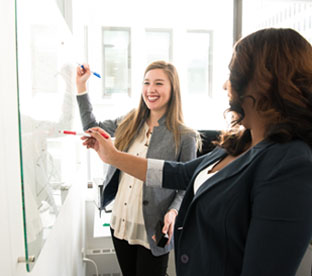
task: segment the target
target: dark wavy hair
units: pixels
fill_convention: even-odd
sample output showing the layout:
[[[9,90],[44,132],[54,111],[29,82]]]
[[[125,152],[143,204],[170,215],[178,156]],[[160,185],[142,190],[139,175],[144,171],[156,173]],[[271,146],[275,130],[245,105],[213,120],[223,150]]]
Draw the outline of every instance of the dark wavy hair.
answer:
[[[228,112],[233,112],[234,116],[232,122],[231,129],[222,134],[218,143],[230,153],[235,156],[240,154],[250,145],[251,139],[250,129],[241,129],[240,123],[245,116],[241,105],[244,98],[247,86],[252,87],[257,94],[257,100],[254,99],[254,107],[268,122],[265,132],[265,138],[271,141],[282,143],[297,139],[303,140],[312,147],[312,45],[297,32],[291,29],[280,29],[270,28],[261,30],[251,34],[237,42],[234,47],[234,51],[229,65],[231,86],[234,93]]]

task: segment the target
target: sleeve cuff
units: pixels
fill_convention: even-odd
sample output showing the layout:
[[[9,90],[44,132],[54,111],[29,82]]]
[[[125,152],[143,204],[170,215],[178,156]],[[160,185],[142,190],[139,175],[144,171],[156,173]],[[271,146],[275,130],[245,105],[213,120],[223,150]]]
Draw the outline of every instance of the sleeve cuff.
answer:
[[[146,182],[145,180],[146,186],[155,187],[162,187],[163,171],[164,163],[165,161],[163,160],[149,159],[147,161],[147,167]]]
[[[87,91],[83,91],[85,92],[78,93],[77,96],[81,96],[87,94],[89,92]]]
[[[175,212],[177,216],[178,214],[178,210],[174,208],[171,208],[171,210],[170,208],[168,212],[171,211]]]

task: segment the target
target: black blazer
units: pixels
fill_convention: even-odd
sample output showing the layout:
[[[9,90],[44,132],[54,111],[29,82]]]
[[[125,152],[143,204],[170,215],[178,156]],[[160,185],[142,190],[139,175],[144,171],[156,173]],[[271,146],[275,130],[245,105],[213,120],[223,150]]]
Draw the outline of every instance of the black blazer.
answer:
[[[201,170],[225,156],[225,150],[216,147],[212,152],[186,163],[165,162],[163,173],[163,187],[173,189],[187,189],[175,225],[175,246],[176,268],[177,276],[239,276],[283,276],[294,275],[312,236],[312,155],[311,148],[306,144],[300,141],[280,144],[263,141],[229,164],[223,169],[215,174],[202,185],[194,196],[193,187],[194,179]]]

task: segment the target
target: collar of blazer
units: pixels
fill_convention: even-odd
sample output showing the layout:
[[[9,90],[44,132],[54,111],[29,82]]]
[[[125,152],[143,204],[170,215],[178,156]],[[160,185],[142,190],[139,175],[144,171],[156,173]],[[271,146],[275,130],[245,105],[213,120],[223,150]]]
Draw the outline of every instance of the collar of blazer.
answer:
[[[263,150],[275,143],[264,140],[253,147],[244,153],[239,157],[231,162],[226,167],[215,174],[208,179],[210,185],[201,185],[198,190],[194,198],[195,199],[199,197],[203,193],[214,186],[219,182],[228,178],[236,174],[238,174],[245,169],[248,164],[252,163],[255,159]],[[205,156],[201,167],[200,165],[197,171],[196,170],[196,175],[202,170],[226,155],[226,153],[224,149],[218,147],[209,154]]]

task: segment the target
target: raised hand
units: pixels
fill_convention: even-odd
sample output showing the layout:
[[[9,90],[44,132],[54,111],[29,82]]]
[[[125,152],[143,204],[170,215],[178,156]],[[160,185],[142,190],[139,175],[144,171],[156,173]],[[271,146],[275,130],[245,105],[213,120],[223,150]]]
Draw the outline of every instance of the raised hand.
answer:
[[[87,88],[86,83],[89,78],[91,75],[91,73],[90,68],[88,64],[84,64],[81,66],[82,65],[77,66],[76,71],[76,82],[77,90],[78,94],[83,92],[87,91]]]

